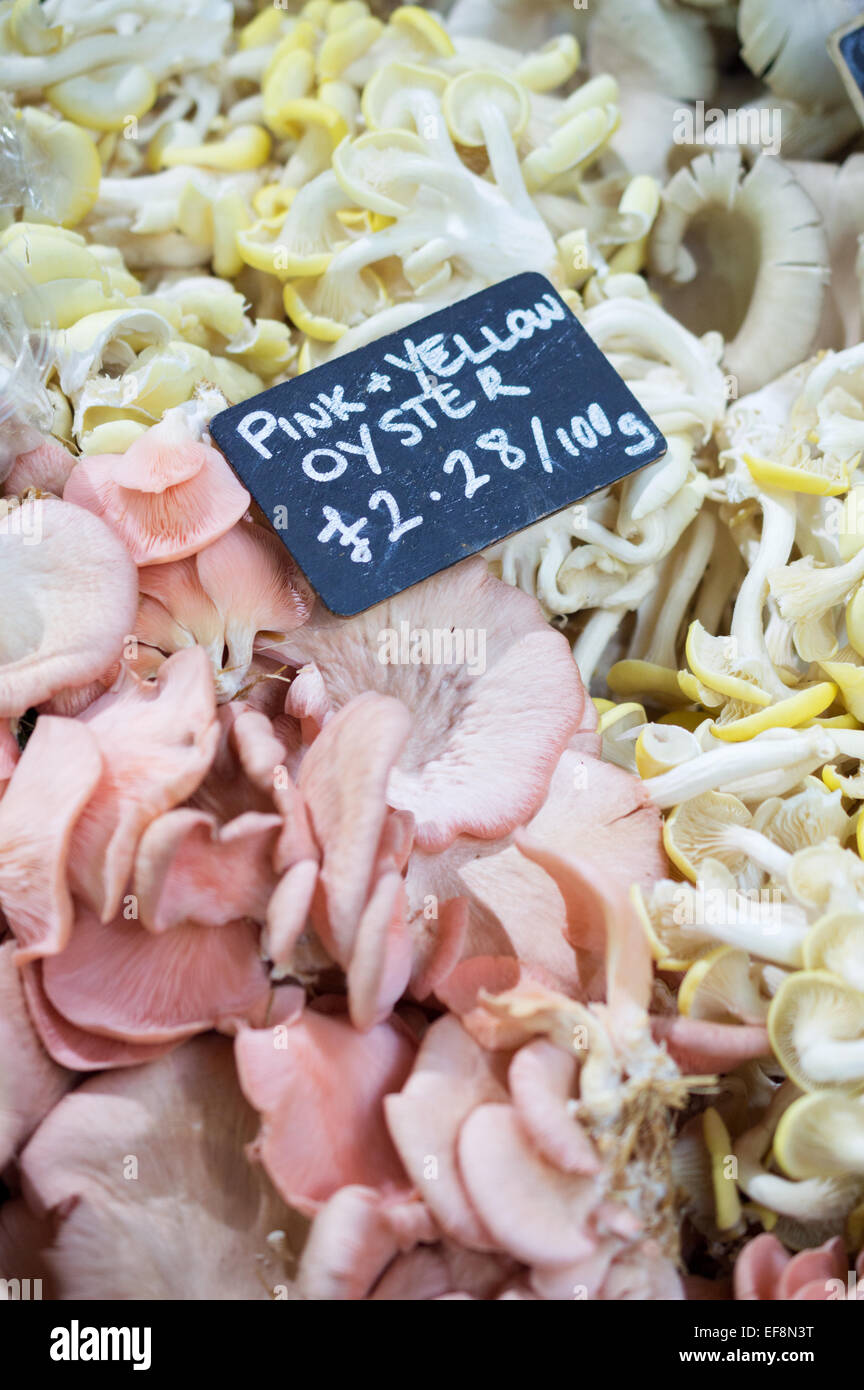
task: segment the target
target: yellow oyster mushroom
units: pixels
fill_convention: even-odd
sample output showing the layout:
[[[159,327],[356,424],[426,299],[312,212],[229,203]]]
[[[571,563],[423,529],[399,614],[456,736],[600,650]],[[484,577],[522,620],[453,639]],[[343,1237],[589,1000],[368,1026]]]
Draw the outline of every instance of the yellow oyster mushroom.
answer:
[[[827,763],[821,770],[821,778],[824,785],[831,791],[840,791],[842,795],[856,799],[864,799],[864,777],[861,776],[860,765],[858,774],[850,776],[839,773],[835,765]]]
[[[386,217],[398,217],[408,211],[423,179],[423,164],[428,162],[428,152],[421,138],[413,132],[398,129],[372,131],[340,144],[333,154],[332,163],[333,173],[346,194],[367,208]]]
[[[270,156],[272,143],[270,135],[262,126],[251,123],[237,126],[228,131],[224,139],[188,146],[168,145],[163,154],[163,165],[168,168],[186,164],[204,168],[232,172],[257,169],[267,162]]]
[[[754,481],[763,487],[786,490],[804,494],[822,496],[839,496],[849,489],[849,474],[854,465],[853,461],[845,461],[832,472],[821,471],[818,465],[827,463],[825,459],[810,459],[798,465],[757,457],[745,452],[742,456]]]
[[[864,867],[858,854],[842,847],[836,838],[826,837],[822,841],[796,852],[789,863],[786,876],[788,889],[799,903],[819,913],[842,907],[853,906],[864,893]]]
[[[864,1101],[841,1094],[822,1092],[801,1097],[790,1106],[780,1120],[774,1138],[774,1155],[778,1164],[790,1177],[802,1180],[827,1177],[848,1178],[853,1175],[864,1181]]]
[[[599,716],[615,708],[615,702],[605,698],[599,697],[592,697],[592,702]]]
[[[0,241],[3,251],[3,259],[6,264],[15,263],[24,273],[29,285],[46,285],[58,280],[73,278],[95,281],[104,292],[109,292],[110,284],[106,270],[82,239],[59,238],[50,234],[49,229],[37,224],[16,223]]]
[[[51,216],[40,205],[41,200],[29,195],[23,206],[22,216],[25,221],[48,222],[55,220],[65,228],[74,227],[90,211],[97,199],[102,172],[98,151],[91,137],[77,125],[67,121],[57,120],[35,107],[25,107],[18,117],[39,158],[50,172]]]
[[[677,672],[670,668],[660,666],[654,663],[633,659],[625,659],[613,664],[607,675],[607,684],[616,694],[625,695],[639,694],[648,700],[654,700],[662,704],[674,705],[686,703],[688,698],[679,685]]]
[[[795,972],[782,984],[771,1004],[768,1016],[769,1035],[774,1052],[787,1074],[801,1089],[809,1092],[827,1089],[857,1091],[864,1087],[864,994],[825,970]]]
[[[337,32],[370,15],[370,6],[363,0],[335,0],[327,10],[325,27],[328,33]]]
[[[301,19],[320,29],[327,27],[330,13],[334,7],[330,0],[306,0],[300,11]]]
[[[630,898],[645,933],[652,955],[659,970],[679,972],[686,971],[699,956],[713,949],[716,941],[707,928],[699,925],[699,919],[702,914],[699,893],[689,885],[667,880],[663,880],[653,885],[650,897],[646,897],[637,884],[630,889]]]
[[[858,720],[864,719],[864,666],[858,666],[848,662],[832,661],[820,661],[819,665],[829,679],[839,691],[840,697],[848,712]]]
[[[266,380],[285,371],[296,356],[297,350],[288,325],[277,320],[259,317],[242,346],[228,345],[225,352],[249,370]]]
[[[732,1176],[736,1165],[729,1160],[733,1157],[733,1146],[729,1132],[718,1111],[710,1106],[704,1113],[702,1119],[704,1141],[710,1157],[712,1182],[715,1204],[715,1219],[719,1231],[728,1231],[738,1226],[741,1220],[742,1210],[735,1180]]]
[[[759,1120],[735,1140],[734,1153],[737,1163],[739,1188],[765,1209],[770,1209],[776,1221],[777,1215],[808,1224],[818,1221],[833,1224],[843,1219],[860,1193],[861,1182],[846,1175],[805,1174],[799,1182],[769,1171],[768,1165],[778,1158],[778,1143],[782,1142],[780,1126],[789,1110],[797,1102],[797,1089],[788,1081],[779,1086]]]
[[[129,119],[141,117],[154,106],[158,95],[158,86],[151,73],[144,66],[136,64],[131,66],[119,65],[104,68],[95,73],[82,74],[65,79],[46,88],[45,96],[64,116],[82,126],[101,131],[114,132],[126,129]]]
[[[825,915],[814,924],[805,939],[803,949],[804,965],[811,970],[827,970],[860,991],[864,991],[864,911],[840,911]]]
[[[746,950],[727,945],[723,945],[702,956],[691,965],[681,983],[678,994],[678,1006],[681,1014],[699,1020],[721,1023],[738,1022],[761,1025],[767,1017],[769,1004],[760,992],[753,975],[750,958]]]
[[[286,114],[284,108],[294,101],[307,97],[315,83],[315,60],[307,49],[299,47],[284,53],[278,62],[272,64],[262,80],[263,115],[265,123],[272,132],[281,138],[297,138],[298,132],[297,126]]]
[[[656,724],[646,724],[637,739],[635,746],[636,768],[643,780],[663,773],[702,753],[702,748],[693,733],[679,726]]]
[[[94,427],[81,438],[81,453],[86,454],[121,454],[148,429],[148,425],[140,421],[122,418],[108,421]]]
[[[381,21],[367,14],[329,33],[317,54],[317,73],[319,81],[323,82],[340,77],[342,73],[369,50],[382,34],[384,27]]]
[[[268,219],[278,217],[289,209],[296,195],[297,190],[274,183],[265,185],[254,193],[252,197],[252,207],[261,219]]]
[[[626,724],[628,728],[646,723],[646,716],[644,708],[636,702],[615,703],[610,701],[604,701],[606,708],[600,712],[598,723],[598,732],[602,735],[610,731],[613,727]]]
[[[563,125],[555,129],[542,144],[528,154],[521,164],[527,189],[532,192],[542,189],[559,175],[598,156],[616,129],[621,116],[616,106],[593,107],[574,116]]]
[[[214,274],[225,279],[230,279],[239,274],[245,264],[237,245],[237,235],[251,226],[252,220],[244,198],[237,190],[221,194],[213,201],[213,240],[212,263]]]
[[[247,265],[285,280],[299,276],[312,276],[321,274],[330,265],[334,251],[296,251],[289,245],[278,239],[284,223],[284,215],[277,215],[270,218],[263,218],[247,229],[241,229],[236,235],[236,242],[239,253]]]
[[[48,26],[39,0],[14,0],[11,10],[7,10],[8,35],[15,47],[22,53],[35,56],[57,51],[62,45],[64,37],[63,25]]]
[[[300,19],[291,30],[280,39],[261,75],[262,88],[275,71],[286,55],[301,50],[313,55],[318,45],[319,35],[314,24],[305,19]]]
[[[578,68],[581,58],[580,46],[574,35],[562,34],[550,40],[519,63],[514,74],[518,82],[532,91],[541,92],[551,91],[566,82]]]
[[[820,714],[833,703],[838,693],[838,687],[832,680],[815,684],[756,712],[724,723],[714,722],[711,727],[713,737],[729,742],[745,741],[768,729],[777,728],[795,728]]]
[[[277,117],[268,118],[268,122],[277,134],[294,131],[298,135],[314,131],[322,140],[326,137],[325,147],[330,153],[349,133],[348,126],[341,112],[321,100],[311,97],[300,97],[282,102]]]
[[[454,56],[455,50],[452,39],[437,19],[421,6],[410,5],[398,7],[390,16],[389,24],[397,32],[410,38],[412,42],[432,56],[447,58]]]
[[[490,70],[477,69],[459,75],[450,82],[445,92],[442,105],[446,124],[453,139],[466,148],[485,147],[494,181],[514,207],[529,208],[530,204],[527,198],[518,159],[517,145],[530,117],[530,105],[524,88],[510,76]]]
[[[636,702],[622,702],[599,714],[597,730],[601,737],[601,749],[603,758],[635,774],[635,740],[639,731],[646,722],[646,714],[644,708]]]
[[[447,85],[447,76],[435,69],[417,64],[394,62],[382,66],[366,84],[361,99],[361,110],[368,129],[414,129],[426,134],[422,128],[427,121],[440,122],[440,102]]]
[[[785,872],[790,856],[760,833],[752,829],[752,814],[739,798],[728,793],[708,791],[688,798],[676,806],[664,824],[663,839],[669,858],[684,875],[694,881],[698,879],[700,865],[707,859],[717,860],[736,876],[743,876],[749,880],[758,869],[781,877]]]
[[[650,230],[659,210],[661,190],[657,180],[645,174],[631,179],[619,201],[618,210],[622,217],[638,222],[640,229],[639,234],[612,254],[609,260],[609,274],[638,273],[645,265]]]
[[[827,840],[843,843],[849,834],[852,824],[843,807],[841,793],[828,790],[823,781],[815,777],[806,777],[801,791],[787,797],[770,797],[760,802],[753,815],[753,829],[768,836],[783,849],[792,854]]]
[[[325,342],[335,342],[348,331],[349,325],[313,311],[304,300],[302,291],[298,286],[306,286],[311,282],[301,281],[285,284],[283,291],[283,301],[286,313],[296,327],[313,339]]]
[[[237,46],[241,51],[269,45],[278,39],[282,25],[283,16],[279,9],[274,6],[261,11],[240,30],[237,36]]]
[[[745,672],[745,655],[739,655],[739,645],[733,638],[715,637],[707,631],[697,619],[689,627],[685,647],[685,654],[689,668],[701,686],[721,697],[712,703],[721,703],[723,698],[740,701],[763,707],[771,704],[772,695]]]
[[[575,90],[563,99],[554,118],[554,125],[559,126],[564,125],[574,116],[596,107],[616,106],[619,102],[620,92],[619,85],[615,77],[608,73],[601,73],[578,86]]]

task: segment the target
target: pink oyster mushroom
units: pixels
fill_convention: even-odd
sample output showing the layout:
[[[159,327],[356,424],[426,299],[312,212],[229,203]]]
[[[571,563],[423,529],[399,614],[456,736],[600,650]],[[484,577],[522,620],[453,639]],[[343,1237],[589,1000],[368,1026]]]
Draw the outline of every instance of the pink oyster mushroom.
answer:
[[[305,621],[312,607],[312,593],[275,534],[261,526],[243,520],[213,543],[203,546],[194,557],[145,567],[139,572],[140,601],[135,633],[144,650],[136,654],[136,660],[158,666],[162,656],[196,644],[204,647],[210,658],[216,681],[217,699],[230,700],[249,682],[255,648],[280,640]]]
[[[306,1221],[279,1198],[261,1169],[247,1162],[243,1146],[254,1134],[256,1121],[237,1084],[230,1042],[212,1035],[196,1039],[149,1065],[89,1078],[50,1112],[21,1155],[21,1172],[31,1229],[20,1212],[4,1243],[0,1229],[0,1252],[10,1264],[39,1237],[37,1222],[51,1220],[57,1229],[43,1256],[52,1273],[56,1297],[89,1300],[121,1299],[244,1300],[293,1298],[294,1263],[305,1233]]]
[[[576,727],[586,697],[565,638],[548,626],[536,601],[490,576],[482,559],[471,559],[350,620],[335,619],[321,608],[273,652],[299,668],[314,661],[334,711],[342,708],[357,694],[372,691],[400,700],[411,716],[410,732],[389,781],[388,804],[415,816],[417,846],[427,851],[441,851],[462,832],[488,840],[500,838],[528,819],[542,802],[559,757]],[[386,635],[407,629],[431,636],[452,631],[456,614],[463,632],[476,634],[478,657],[472,673],[469,664],[385,665]]]
[[[830,1301],[848,1299],[864,1299],[864,1250],[858,1255],[854,1274],[849,1273],[850,1260],[841,1237],[831,1238],[818,1248],[802,1250],[791,1256],[777,1237],[769,1233],[762,1233],[749,1241],[741,1251],[735,1263],[733,1279],[734,1297],[739,1300],[778,1301]]]
[[[134,566],[124,547],[102,521],[78,507],[51,497],[25,501],[0,517],[0,589],[4,595],[0,619],[0,718],[16,717],[65,688],[82,686],[100,676],[119,657],[125,636],[132,631],[135,617],[136,579]]]
[[[42,439],[41,443],[17,456],[10,471],[4,480],[2,491],[6,497],[21,496],[31,489],[41,493],[50,493],[60,497],[76,462],[71,452],[57,440],[49,436]]]
[[[343,1186],[358,1184],[394,1194],[410,1187],[385,1124],[381,1099],[404,1084],[417,1048],[409,1029],[394,1017],[361,1034],[355,1030],[344,1015],[342,1000],[304,1008],[302,991],[291,987],[279,991],[268,1028],[241,1027],[234,1045],[241,1089],[261,1117],[261,1128],[249,1155],[263,1166],[278,1192],[290,1205],[311,1213]]]
[[[214,1027],[232,1028],[236,1019],[262,1018],[271,989],[260,957],[259,929],[245,912],[244,883],[261,897],[258,875],[280,832],[281,818],[254,813],[215,835],[216,844],[254,846],[257,856],[233,885],[239,910],[234,916],[214,900],[212,883],[200,881],[200,845],[170,833],[172,811],[204,781],[220,739],[209,664],[202,650],[192,649],[169,658],[152,684],[123,671],[117,686],[75,719],[41,716],[0,802],[0,903],[18,944],[17,962],[25,966],[24,986],[31,1015],[45,1047],[54,1060],[71,1067],[124,1066],[147,1060],[182,1039]],[[128,891],[141,838],[155,822],[161,831],[150,844],[150,871],[142,872],[146,921],[140,920],[140,903]],[[165,886],[178,889],[177,903],[163,903]],[[206,830],[210,822],[192,811],[196,826]],[[55,794],[45,806],[43,788],[48,782]],[[179,921],[174,910],[183,903],[189,914]]]
[[[312,1049],[307,1033],[315,1012],[291,1013],[280,1047],[279,1028],[242,1030],[236,1043],[242,1086],[263,1120],[255,1153],[286,1200],[316,1214],[297,1278],[307,1297],[377,1297],[682,1298],[682,1288],[674,1267],[651,1233],[649,1214],[620,1199],[621,1173],[613,1182],[606,1158],[573,1108],[601,1087],[608,1101],[628,1074],[643,1076],[652,1056],[646,1009],[651,980],[650,951],[624,892],[599,885],[584,868],[585,889],[597,898],[590,908],[604,932],[606,1001],[591,1010],[549,989],[536,991],[529,1006],[518,990],[486,1001],[490,1011],[509,1012],[513,1031],[495,1050],[483,1045],[451,1014],[431,1024],[415,1057],[410,1046],[395,1070],[411,1070],[401,1083],[389,1063],[398,1044],[392,1020],[361,1036],[340,1019],[315,1020]],[[658,1080],[675,1081],[678,1072],[660,1048],[653,1054]],[[587,1022],[590,1036],[587,1053],[574,1043],[574,1025]],[[374,1068],[360,1061],[359,1042],[368,1047],[377,1036]],[[637,1169],[631,1180],[635,1194],[652,1187]]]
[[[21,1144],[71,1085],[71,1074],[53,1062],[43,1048],[27,1010],[19,972],[14,962],[15,944],[11,939],[0,943],[0,1170],[2,1170]]]
[[[220,452],[197,438],[184,408],[168,410],[162,420],[138,437],[122,455],[91,455],[80,458],[66,483],[63,498],[101,517],[123,542],[137,565],[159,564],[191,555],[226,533],[245,513],[250,503],[249,495],[236,478]]]
[[[394,779],[416,732],[408,706],[402,700],[369,692],[352,697],[335,712],[325,710],[326,677],[316,664],[303,667],[288,691],[285,719],[273,722],[288,739],[288,755],[320,854],[321,870],[312,900],[311,921],[328,954],[347,972],[351,1017],[357,1027],[367,1027],[385,1017],[407,987],[416,998],[427,998],[462,959],[478,955],[511,955],[538,969],[549,982],[573,991],[580,986],[577,959],[565,938],[568,910],[555,880],[529,854],[548,855],[557,867],[569,848],[580,844],[608,876],[628,888],[634,882],[646,885],[666,872],[659,813],[648,803],[639,780],[583,751],[563,750],[547,795],[525,831],[491,840],[463,833],[438,854],[424,850],[412,812],[395,806]],[[594,747],[596,715],[575,674],[575,720],[570,723],[570,738],[582,749]],[[303,924],[298,914],[280,940],[278,963],[290,967],[290,950]],[[474,777],[481,782],[491,766],[476,755]],[[627,854],[621,854],[622,826],[627,825]],[[314,629],[309,624],[291,639],[298,642]],[[307,892],[313,870],[306,868],[302,885]]]

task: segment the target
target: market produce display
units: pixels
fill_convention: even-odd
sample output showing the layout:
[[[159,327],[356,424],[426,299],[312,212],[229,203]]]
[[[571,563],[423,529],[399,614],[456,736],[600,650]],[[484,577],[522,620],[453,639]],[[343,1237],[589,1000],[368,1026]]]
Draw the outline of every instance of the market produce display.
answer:
[[[230,5],[227,0],[0,0],[0,1213],[0,1285],[34,1279],[52,1300],[821,1300],[856,1297],[864,1256],[864,131],[828,41],[858,13],[856,0],[458,0],[440,10],[347,0]],[[213,416],[527,270],[545,276],[668,443],[656,461],[354,617],[331,614],[208,432]],[[572,368],[555,377],[563,413],[579,389]]]

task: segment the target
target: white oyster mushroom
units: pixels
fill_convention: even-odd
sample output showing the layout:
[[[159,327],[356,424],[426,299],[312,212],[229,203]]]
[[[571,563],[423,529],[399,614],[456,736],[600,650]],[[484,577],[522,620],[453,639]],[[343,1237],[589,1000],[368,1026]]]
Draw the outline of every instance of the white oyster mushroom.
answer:
[[[662,207],[651,236],[650,266],[663,283],[664,306],[695,333],[717,328],[726,339],[725,365],[737,380],[739,392],[753,390],[800,361],[811,350],[819,328],[829,267],[825,234],[815,207],[784,164],[772,156],[762,156],[748,173],[743,173],[738,153],[724,152],[699,156],[673,176],[664,190]],[[777,333],[778,315],[782,315],[783,333]]]

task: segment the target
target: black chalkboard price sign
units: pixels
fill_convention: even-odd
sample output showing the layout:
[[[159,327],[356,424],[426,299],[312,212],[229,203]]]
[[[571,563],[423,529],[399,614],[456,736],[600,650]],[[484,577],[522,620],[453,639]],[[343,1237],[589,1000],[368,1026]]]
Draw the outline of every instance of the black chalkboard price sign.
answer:
[[[327,607],[341,617],[357,613],[659,458],[667,448],[664,438],[547,279],[524,272],[216,415],[210,425],[211,434]]]
[[[831,34],[828,41],[828,52],[838,69],[851,101],[860,118],[864,123],[864,14],[859,14],[857,17]]]

